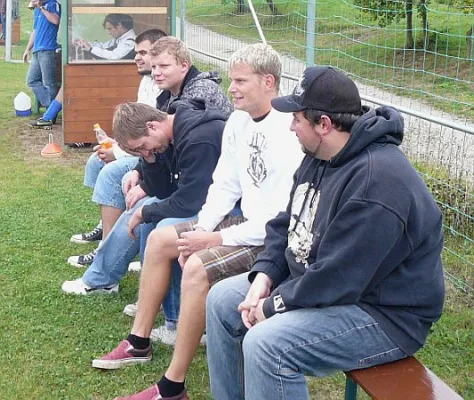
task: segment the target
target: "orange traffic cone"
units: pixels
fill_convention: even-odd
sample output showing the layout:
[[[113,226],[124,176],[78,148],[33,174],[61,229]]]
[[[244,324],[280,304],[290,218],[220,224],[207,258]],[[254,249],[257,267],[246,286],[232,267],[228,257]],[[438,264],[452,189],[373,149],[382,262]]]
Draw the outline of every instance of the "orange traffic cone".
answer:
[[[59,156],[63,153],[61,146],[60,146],[53,141],[53,134],[49,133],[49,141],[47,145],[42,149],[41,154],[42,156],[50,158]]]

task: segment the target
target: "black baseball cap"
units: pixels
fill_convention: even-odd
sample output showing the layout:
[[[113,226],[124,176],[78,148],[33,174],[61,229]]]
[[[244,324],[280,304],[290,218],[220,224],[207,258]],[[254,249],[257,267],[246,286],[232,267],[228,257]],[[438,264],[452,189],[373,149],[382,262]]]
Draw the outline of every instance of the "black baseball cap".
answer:
[[[359,113],[361,110],[361,101],[358,89],[353,81],[346,75],[342,72],[329,66],[314,66],[306,68],[302,77],[291,95],[276,98],[271,101],[272,107],[279,111],[287,113],[294,112],[303,111],[307,109],[313,109],[330,113]]]

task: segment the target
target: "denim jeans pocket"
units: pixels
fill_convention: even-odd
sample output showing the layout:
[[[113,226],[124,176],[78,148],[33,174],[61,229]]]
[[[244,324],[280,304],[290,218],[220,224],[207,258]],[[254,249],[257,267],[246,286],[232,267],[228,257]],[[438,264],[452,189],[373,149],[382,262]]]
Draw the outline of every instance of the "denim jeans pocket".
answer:
[[[358,368],[367,368],[372,366],[386,363],[398,360],[407,357],[406,353],[398,347],[396,347],[389,350],[382,352],[360,359],[358,363]]]

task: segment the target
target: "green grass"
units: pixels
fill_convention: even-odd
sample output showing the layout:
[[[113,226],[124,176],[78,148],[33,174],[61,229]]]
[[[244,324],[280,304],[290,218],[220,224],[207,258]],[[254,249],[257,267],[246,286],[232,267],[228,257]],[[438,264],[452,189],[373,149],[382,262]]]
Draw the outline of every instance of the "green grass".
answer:
[[[131,320],[122,314],[123,306],[135,300],[138,286],[138,276],[129,274],[121,283],[120,295],[80,297],[62,295],[61,282],[81,276],[82,272],[66,264],[67,257],[91,248],[69,243],[70,234],[90,228],[97,220],[99,211],[90,203],[90,191],[82,186],[83,164],[70,162],[71,152],[63,159],[46,160],[26,150],[28,143],[23,143],[19,136],[25,128],[26,121],[14,117],[12,100],[15,93],[25,89],[24,78],[27,66],[0,62],[0,74],[2,81],[0,89],[0,207],[2,214],[0,221],[0,315],[0,342],[3,346],[0,355],[0,398],[4,400],[29,398],[34,399],[111,399],[118,395],[133,393],[150,385],[164,372],[171,358],[171,349],[163,346],[155,346],[154,359],[150,364],[109,372],[91,369],[91,360],[109,351],[130,332]],[[474,399],[474,333],[474,300],[449,286],[445,313],[440,322],[436,324],[426,346],[419,354],[422,361],[466,399]],[[205,350],[200,349],[186,381],[193,399],[210,399]],[[344,378],[342,373],[326,379],[309,379],[312,398],[334,400],[343,398]]]

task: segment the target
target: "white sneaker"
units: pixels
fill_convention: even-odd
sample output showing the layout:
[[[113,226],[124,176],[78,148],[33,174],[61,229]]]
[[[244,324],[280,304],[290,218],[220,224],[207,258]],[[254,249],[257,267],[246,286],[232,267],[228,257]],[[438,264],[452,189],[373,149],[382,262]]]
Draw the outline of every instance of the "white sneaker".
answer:
[[[170,330],[164,325],[157,328],[152,329],[150,336],[151,341],[160,341],[165,344],[173,347],[176,343],[177,334],[177,330]],[[200,344],[206,346],[207,342],[206,339],[206,333],[201,337]]]
[[[136,262],[131,262],[128,267],[128,271],[131,272],[140,272],[141,270],[141,265],[140,261],[134,261]]]
[[[117,284],[109,287],[103,288],[92,288],[88,286],[83,282],[82,277],[72,281],[65,281],[62,285],[62,291],[68,294],[85,295],[101,293],[105,293],[109,294],[114,293],[118,293],[119,289],[119,285]]]
[[[170,330],[164,325],[163,325],[156,328],[152,329],[150,336],[151,341],[160,341],[165,344],[170,346],[174,346],[176,342],[177,332],[177,330]]]
[[[134,317],[136,316],[138,308],[138,302],[137,302],[130,304],[126,305],[123,311],[123,313],[127,315],[127,316]]]

